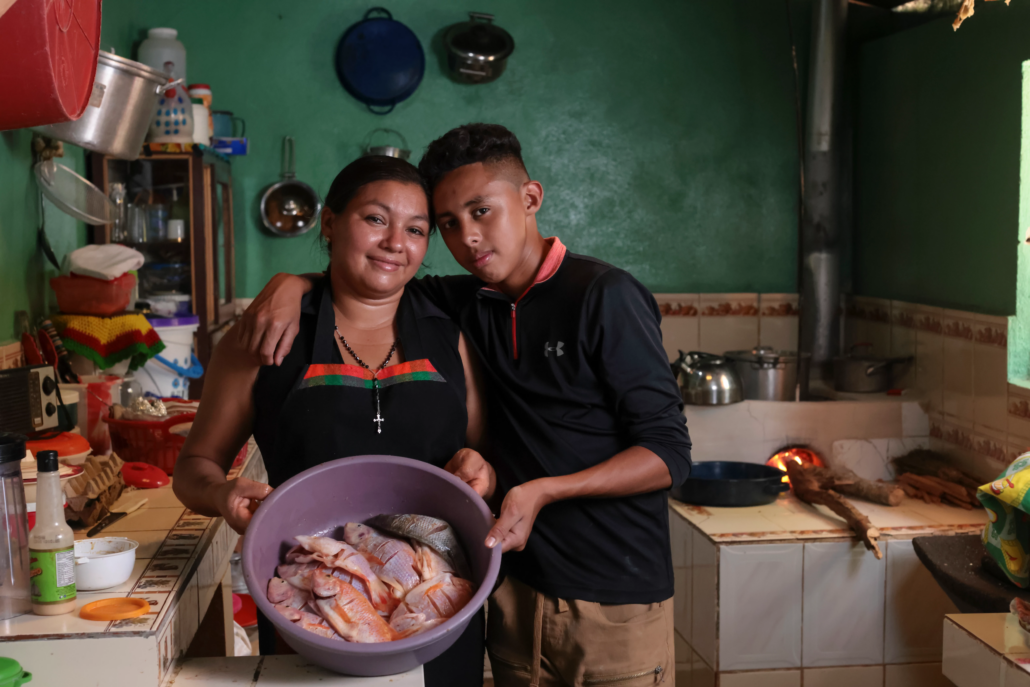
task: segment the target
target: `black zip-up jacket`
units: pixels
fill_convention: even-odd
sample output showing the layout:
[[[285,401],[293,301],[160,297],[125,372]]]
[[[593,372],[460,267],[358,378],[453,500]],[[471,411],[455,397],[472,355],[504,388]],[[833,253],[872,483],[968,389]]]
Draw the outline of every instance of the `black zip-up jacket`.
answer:
[[[575,473],[596,465],[635,445],[650,449],[667,464],[674,485],[681,485],[690,471],[690,444],[679,391],[662,346],[659,309],[651,293],[627,272],[590,257],[571,254],[555,238],[548,257],[562,259],[556,270],[546,262],[536,283],[515,302],[475,277],[427,277],[408,286],[422,290],[455,319],[483,362],[491,458],[502,494],[532,479]],[[505,571],[525,583],[550,596],[614,604],[655,603],[672,597],[673,583],[666,490],[627,497],[565,500],[542,508],[524,550],[505,555]]]

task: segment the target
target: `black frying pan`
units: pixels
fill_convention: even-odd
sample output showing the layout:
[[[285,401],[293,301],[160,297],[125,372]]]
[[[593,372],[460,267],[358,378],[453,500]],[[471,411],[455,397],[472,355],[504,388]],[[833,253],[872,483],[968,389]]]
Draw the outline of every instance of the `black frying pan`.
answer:
[[[671,497],[689,504],[722,507],[742,507],[762,505],[775,501],[778,496],[790,489],[789,484],[782,481],[786,473],[780,469],[765,465],[740,462],[714,461],[693,463],[689,477],[682,486],[671,490]]]

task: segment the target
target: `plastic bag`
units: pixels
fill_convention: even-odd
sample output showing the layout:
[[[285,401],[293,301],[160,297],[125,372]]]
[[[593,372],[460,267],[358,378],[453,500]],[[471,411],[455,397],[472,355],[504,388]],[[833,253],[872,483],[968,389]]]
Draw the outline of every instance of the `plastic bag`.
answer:
[[[983,542],[987,551],[1014,584],[1022,588],[1030,586],[1030,508],[1030,452],[1019,457],[994,481],[978,488],[977,497],[987,510],[989,521],[984,530]]]

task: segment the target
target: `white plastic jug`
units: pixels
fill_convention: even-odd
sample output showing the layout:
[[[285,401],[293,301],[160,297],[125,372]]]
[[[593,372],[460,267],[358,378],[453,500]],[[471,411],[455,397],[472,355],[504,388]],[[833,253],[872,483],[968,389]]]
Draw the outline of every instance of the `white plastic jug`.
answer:
[[[184,46],[177,38],[177,30],[170,28],[153,28],[148,31],[148,38],[141,42],[138,52],[138,58],[140,62],[156,70],[167,73],[172,79],[182,79],[184,84],[189,83],[186,79],[186,51]],[[189,102],[187,98],[187,107]]]

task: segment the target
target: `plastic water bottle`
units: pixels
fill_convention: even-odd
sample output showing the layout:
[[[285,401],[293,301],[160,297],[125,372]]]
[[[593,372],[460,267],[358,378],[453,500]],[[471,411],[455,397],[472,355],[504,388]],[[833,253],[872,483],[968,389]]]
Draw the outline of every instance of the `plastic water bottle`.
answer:
[[[185,93],[186,79],[186,51],[184,46],[177,38],[177,30],[170,28],[153,28],[148,31],[148,37],[139,45],[138,58],[140,62],[160,72],[164,72],[172,79],[184,79],[183,89]],[[171,67],[166,66],[170,61]]]
[[[143,394],[141,386],[130,370],[123,379],[121,387],[120,398],[121,405],[126,408],[131,408],[134,401],[138,398],[142,397]]]

